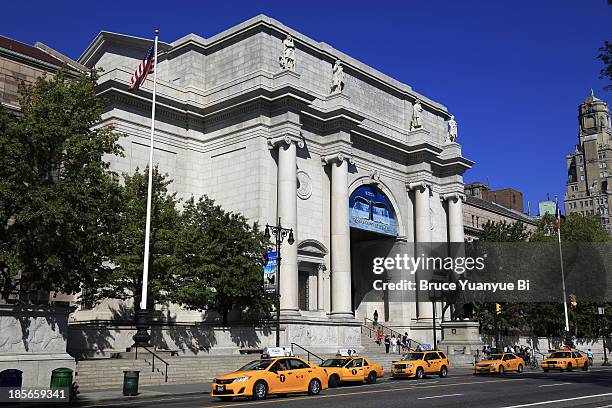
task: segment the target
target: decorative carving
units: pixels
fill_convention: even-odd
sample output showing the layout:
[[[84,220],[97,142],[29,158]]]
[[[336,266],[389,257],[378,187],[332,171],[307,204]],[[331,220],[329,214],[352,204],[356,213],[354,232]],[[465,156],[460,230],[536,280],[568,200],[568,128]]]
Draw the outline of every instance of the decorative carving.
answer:
[[[298,148],[303,148],[305,144],[303,138],[298,136],[292,135],[285,135],[269,139],[268,140],[268,148],[271,150],[280,144],[285,143],[283,144],[289,145],[295,142]]]
[[[341,93],[344,87],[344,74],[342,65],[340,60],[336,60],[336,61],[333,67],[332,74],[331,93],[332,95]]]
[[[453,116],[452,114],[448,122],[448,141],[452,143],[456,142],[458,130],[457,127],[457,123],[454,118],[454,114]]]
[[[354,160],[353,160],[352,156],[345,155],[345,154],[341,152],[339,153],[324,156],[323,155],[321,159],[324,164],[327,164],[336,162],[340,163],[345,160],[347,160],[349,164],[354,164]]]
[[[422,115],[423,109],[421,103],[419,99],[416,99],[413,106],[413,111],[412,118],[410,126],[410,131],[411,131],[422,128]]]
[[[297,179],[298,188],[297,189],[297,193],[298,197],[304,200],[308,199],[312,194],[313,187],[312,186],[312,182],[310,177],[304,170],[299,170],[296,175]]]
[[[372,184],[379,184],[380,180],[380,174],[378,170],[376,169],[370,171],[370,175],[369,176]]]
[[[283,42],[284,49],[282,54],[279,58],[279,64],[282,69],[288,70],[295,71],[295,46],[291,35],[287,35],[286,39]]]

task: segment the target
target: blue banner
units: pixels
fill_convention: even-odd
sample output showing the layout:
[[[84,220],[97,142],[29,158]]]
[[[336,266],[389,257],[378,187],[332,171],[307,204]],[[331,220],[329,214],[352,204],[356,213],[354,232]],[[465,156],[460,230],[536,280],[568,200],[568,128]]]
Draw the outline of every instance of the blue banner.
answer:
[[[392,206],[389,200],[385,194],[377,188],[370,185],[364,185],[355,190],[351,195],[349,201],[349,223],[350,227],[391,236],[397,236],[397,232],[396,217]]]
[[[277,255],[276,251],[271,251],[266,254],[266,263],[264,266],[264,289],[265,293],[272,294],[277,292],[278,279],[277,281],[278,276],[277,271],[278,273]]]

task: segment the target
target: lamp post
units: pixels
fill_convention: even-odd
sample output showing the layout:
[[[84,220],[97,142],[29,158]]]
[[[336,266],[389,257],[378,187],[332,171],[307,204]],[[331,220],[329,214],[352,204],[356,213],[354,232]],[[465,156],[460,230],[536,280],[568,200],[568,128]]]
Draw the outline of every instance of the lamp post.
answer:
[[[433,349],[437,351],[437,342],[436,321],[436,302],[442,299],[442,293],[436,290],[436,285],[444,282],[437,280],[433,279],[429,281],[429,285],[428,296],[432,304],[432,320],[433,342]]]
[[[600,317],[601,317],[602,321],[602,334],[604,357],[604,361],[602,365],[603,366],[609,366],[611,365],[609,361],[608,362],[606,343],[606,334],[607,336],[606,327],[607,327],[605,317],[605,309],[603,305],[597,307],[597,312]]]
[[[276,283],[277,287],[276,292],[276,347],[280,347],[280,288],[281,266],[281,254],[280,252],[282,244],[285,238],[288,237],[287,242],[289,245],[293,245],[295,241],[292,229],[283,228],[281,224],[281,218],[279,217],[276,227],[266,224],[265,232],[264,236],[268,239],[273,235],[275,240],[275,248],[277,256],[277,278]]]

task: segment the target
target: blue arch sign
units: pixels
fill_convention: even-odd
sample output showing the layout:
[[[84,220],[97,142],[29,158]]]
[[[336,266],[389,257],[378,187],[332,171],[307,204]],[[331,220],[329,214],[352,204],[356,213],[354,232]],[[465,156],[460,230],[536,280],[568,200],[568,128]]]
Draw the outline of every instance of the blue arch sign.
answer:
[[[356,189],[351,195],[349,199],[349,223],[350,227],[354,228],[391,236],[397,236],[397,229],[396,216],[392,206],[387,196],[376,187],[369,185],[365,185]]]

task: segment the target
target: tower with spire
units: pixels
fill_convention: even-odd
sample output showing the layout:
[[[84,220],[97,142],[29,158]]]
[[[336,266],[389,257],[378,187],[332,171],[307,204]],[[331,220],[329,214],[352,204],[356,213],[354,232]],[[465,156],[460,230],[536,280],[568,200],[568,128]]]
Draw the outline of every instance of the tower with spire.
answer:
[[[608,104],[595,96],[592,88],[590,94],[579,106],[578,111],[579,128],[578,142],[575,146],[574,152],[566,156],[568,176],[567,181],[567,187],[564,201],[566,214],[576,213],[586,216],[597,216],[608,232],[612,235],[612,220],[610,213],[612,206],[612,127],[610,121],[610,112]]]

